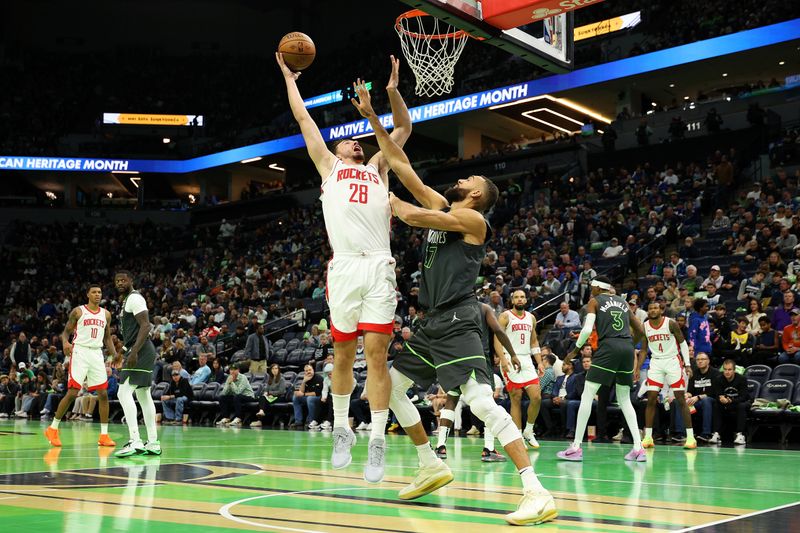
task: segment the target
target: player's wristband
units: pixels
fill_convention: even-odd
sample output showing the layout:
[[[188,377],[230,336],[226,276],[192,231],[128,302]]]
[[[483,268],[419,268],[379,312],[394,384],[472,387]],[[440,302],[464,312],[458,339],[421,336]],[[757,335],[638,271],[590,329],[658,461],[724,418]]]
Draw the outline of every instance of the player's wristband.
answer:
[[[541,351],[540,347],[535,347],[531,349],[531,355],[537,355],[541,353]]]
[[[683,343],[682,341],[679,346],[684,363],[685,366],[690,366],[691,363],[689,357],[689,349],[688,345],[684,339]]]

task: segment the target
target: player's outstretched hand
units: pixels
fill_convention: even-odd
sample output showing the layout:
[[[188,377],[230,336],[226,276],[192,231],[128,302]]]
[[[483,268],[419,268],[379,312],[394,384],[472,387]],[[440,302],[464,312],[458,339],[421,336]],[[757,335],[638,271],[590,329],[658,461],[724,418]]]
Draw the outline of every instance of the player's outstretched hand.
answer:
[[[285,64],[282,53],[276,51],[276,60],[285,78],[296,80],[298,79],[301,73],[299,72],[294,72]]]
[[[63,352],[65,356],[67,356],[71,357],[73,348],[72,344],[68,342],[67,342],[63,344]]]
[[[685,366],[685,371],[687,378],[691,379],[693,375],[693,373],[691,367],[687,366],[686,368]]]
[[[399,81],[399,61],[394,55],[390,55],[391,67],[392,68],[389,80],[386,87],[386,91],[393,90],[397,90]]]
[[[638,383],[640,378],[640,370],[638,366],[635,366],[634,370],[633,371],[633,379],[634,383]]]
[[[511,363],[513,367],[516,372],[520,372],[521,370],[521,365],[519,360],[517,356],[515,355],[511,357]]]
[[[350,99],[352,103],[363,117],[368,119],[374,116],[374,111],[371,105],[371,99],[365,82],[359,78],[353,85],[356,94],[358,99],[354,98]]]
[[[138,361],[138,353],[132,352],[128,355],[128,357],[126,363],[126,368],[134,368],[136,365]]]

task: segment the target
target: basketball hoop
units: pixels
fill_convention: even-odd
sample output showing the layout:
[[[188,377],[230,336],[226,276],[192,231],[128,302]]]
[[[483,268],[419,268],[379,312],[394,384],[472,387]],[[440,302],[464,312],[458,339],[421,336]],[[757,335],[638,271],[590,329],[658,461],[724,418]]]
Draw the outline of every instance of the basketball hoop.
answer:
[[[452,91],[454,83],[454,68],[463,50],[469,34],[443,22],[440,30],[440,20],[420,10],[416,9],[401,14],[396,20],[395,28],[400,38],[403,52],[415,75],[416,81],[415,93],[419,96],[438,96]]]

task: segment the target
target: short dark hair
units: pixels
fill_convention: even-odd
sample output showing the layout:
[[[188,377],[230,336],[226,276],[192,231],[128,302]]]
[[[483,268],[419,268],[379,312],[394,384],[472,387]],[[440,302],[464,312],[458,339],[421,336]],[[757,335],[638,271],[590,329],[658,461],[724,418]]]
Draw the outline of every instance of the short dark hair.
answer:
[[[723,367],[727,364],[729,364],[733,365],[735,371],[736,366],[736,362],[732,359],[728,358],[723,361],[722,367]]]
[[[480,208],[481,212],[490,210],[495,205],[499,195],[499,190],[496,184],[492,180],[485,176],[481,176],[484,180],[483,194],[481,198],[481,203]]]
[[[102,291],[102,287],[100,283],[89,283],[86,288],[87,294],[91,289],[96,287],[101,289]]]
[[[548,361],[551,366],[554,365],[557,359],[555,355],[551,353],[546,355],[545,354],[545,359]]]
[[[765,323],[769,324],[770,323],[770,319],[765,316],[761,316],[758,320],[758,321],[760,324]]]
[[[693,305],[696,312],[700,311],[702,307],[708,303],[706,299],[702,298],[697,298],[699,299],[695,300]]]
[[[339,145],[346,141],[351,141],[354,139],[348,138],[343,138],[334,141],[330,143],[330,151],[335,155],[337,149]]]
[[[128,277],[129,279],[133,279],[133,276],[131,272],[127,270],[121,269],[116,271],[115,276],[115,277],[119,275],[124,275]]]

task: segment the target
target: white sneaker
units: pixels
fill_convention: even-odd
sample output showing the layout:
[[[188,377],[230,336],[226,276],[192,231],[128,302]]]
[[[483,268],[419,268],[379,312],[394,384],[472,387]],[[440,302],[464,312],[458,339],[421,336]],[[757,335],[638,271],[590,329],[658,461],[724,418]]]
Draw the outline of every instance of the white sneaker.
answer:
[[[331,458],[331,464],[334,469],[341,469],[346,467],[352,462],[351,449],[356,444],[356,437],[354,432],[348,428],[335,427],[332,434],[333,438],[333,450]]]
[[[160,445],[160,441],[156,440],[157,441],[148,442],[144,444],[144,449],[147,455],[161,455],[162,451]]]
[[[617,434],[613,437],[612,438],[613,441],[617,441],[617,442],[621,441],[623,437],[624,431],[623,429],[620,429]]]
[[[15,412],[15,416],[19,418],[27,418],[27,413],[24,411],[20,410],[20,411]]]
[[[410,500],[418,498],[436,490],[450,483],[454,478],[451,470],[448,465],[439,459],[439,463],[431,467],[420,466],[414,479],[411,484],[404,488],[399,492],[398,497],[403,500]]]
[[[734,441],[734,445],[746,445],[746,443],[745,436],[741,433],[737,433],[735,438]]]
[[[216,423],[217,426],[221,426],[228,425],[230,422],[231,421],[227,418],[223,418]]]
[[[258,417],[263,417],[265,416],[265,412],[263,410],[259,410],[256,415]]]
[[[122,458],[137,455],[143,455],[147,453],[144,445],[140,439],[135,441],[128,441],[120,450],[115,453],[115,457]]]
[[[368,423],[365,429],[367,431],[371,431],[372,429],[372,423]]]
[[[379,483],[384,479],[385,463],[385,458],[386,444],[384,438],[376,439],[369,442],[367,463],[364,470],[364,480],[370,483]]]
[[[250,424],[251,429],[253,427],[262,427],[262,422],[258,420],[255,421]]]
[[[538,442],[535,437],[535,434],[531,431],[529,432],[523,432],[523,437],[525,441],[531,448],[535,449],[539,449],[540,446]]]
[[[237,417],[236,416],[229,424],[230,426],[234,426],[238,427],[242,425],[242,421]]]
[[[316,421],[314,420],[308,424],[308,428],[311,429],[316,429],[319,425],[320,424]]]
[[[3,412],[4,413],[0,413],[0,418],[5,419],[9,418],[9,416],[8,414]]]
[[[330,430],[332,426],[331,422],[326,420],[319,426],[321,430],[325,430],[326,431]]]
[[[50,412],[49,410],[45,408],[46,409],[42,409],[40,412],[41,415],[46,415]]]
[[[720,433],[714,432],[711,437],[708,441],[709,444],[721,444],[721,438],[719,434]]]
[[[546,490],[540,491],[531,491],[525,492],[515,512],[509,514],[505,518],[509,524],[518,526],[535,525],[550,521],[556,518],[558,515],[552,495]]]
[[[355,429],[357,431],[362,431],[367,429],[367,425],[366,423],[362,421]]]
[[[466,433],[466,435],[468,435],[475,436],[480,435],[480,430],[478,430],[476,426],[473,425]]]

